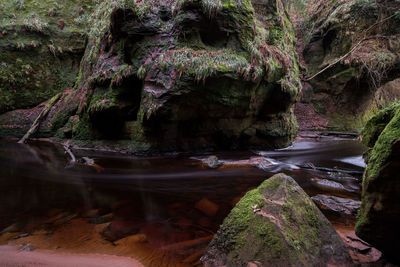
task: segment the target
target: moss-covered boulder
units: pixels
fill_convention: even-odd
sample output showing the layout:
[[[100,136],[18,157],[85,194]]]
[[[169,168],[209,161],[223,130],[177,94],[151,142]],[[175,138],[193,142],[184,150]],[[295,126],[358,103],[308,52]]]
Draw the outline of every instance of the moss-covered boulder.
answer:
[[[293,114],[293,104],[301,87],[299,80],[298,58],[295,48],[294,30],[288,16],[287,5],[279,0],[266,1],[254,0],[195,0],[167,1],[161,0],[145,1],[119,0],[115,1],[101,1],[90,17],[89,39],[81,65],[80,72],[75,88],[61,98],[62,105],[56,105],[38,134],[57,132],[57,136],[90,142],[94,140],[125,140],[161,150],[217,148],[235,148],[252,146],[279,147],[287,145],[293,140],[297,130],[296,120]],[[79,121],[72,130],[69,116],[79,116]],[[16,117],[8,113],[6,117]]]
[[[400,21],[400,17],[397,12],[400,8],[400,2],[393,0],[384,1],[364,0],[331,0],[327,1],[313,0],[308,2],[307,7],[301,14],[297,13],[300,17],[298,25],[298,35],[301,40],[303,54],[306,71],[306,77],[314,77],[310,80],[305,79],[312,89],[305,94],[317,112],[330,120],[328,127],[336,130],[359,131],[372,113],[385,106],[385,102],[389,102],[398,96],[399,90],[391,90],[392,86],[385,86],[400,77]]]
[[[86,45],[88,23],[87,18],[92,11],[92,6],[96,0],[86,0],[82,1],[74,0],[67,1],[57,0],[45,1],[23,0],[2,0],[0,6],[0,114],[11,110],[34,107],[58,93],[74,85],[79,71],[79,67]]]
[[[367,167],[363,176],[362,203],[356,228],[356,234],[360,237],[378,248],[389,258],[400,264],[400,258],[397,247],[394,245],[400,236],[400,199],[399,195],[400,189],[399,169],[400,163],[400,105],[397,103],[390,107],[379,112],[367,123],[363,131],[364,135],[363,142],[371,147],[367,157]]]
[[[223,223],[201,259],[205,266],[334,266],[352,266],[352,261],[342,241],[329,222],[306,194],[292,178],[283,174],[277,174],[264,182],[257,188],[247,193],[234,208]]]

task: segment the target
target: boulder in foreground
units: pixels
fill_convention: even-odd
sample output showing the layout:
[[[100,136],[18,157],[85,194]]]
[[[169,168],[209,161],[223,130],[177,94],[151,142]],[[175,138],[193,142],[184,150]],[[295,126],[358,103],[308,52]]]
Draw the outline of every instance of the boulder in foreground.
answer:
[[[248,192],[235,207],[224,221],[222,225],[201,259],[205,266],[320,266],[333,265],[348,266],[352,265],[352,261],[342,241],[327,219],[323,215],[308,196],[292,178],[283,174],[277,174],[267,180],[256,189]]]

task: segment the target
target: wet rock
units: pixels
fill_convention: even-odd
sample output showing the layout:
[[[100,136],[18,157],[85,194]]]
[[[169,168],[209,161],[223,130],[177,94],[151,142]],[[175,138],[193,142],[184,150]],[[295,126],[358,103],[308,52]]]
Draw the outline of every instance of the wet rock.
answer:
[[[221,163],[220,164],[219,160],[217,156],[210,156],[203,161],[203,162],[207,167],[215,169],[215,168],[219,168],[218,167]]]
[[[147,241],[147,236],[144,234],[138,234],[130,236],[121,239],[114,243],[117,245],[126,246],[130,246],[135,244],[136,243],[143,243]]]
[[[400,263],[400,256],[396,244],[400,235],[400,181],[399,177],[400,155],[400,107],[397,103],[394,109],[392,118],[377,138],[373,136],[381,130],[373,130],[365,129],[363,133],[371,133],[370,137],[363,139],[364,143],[371,145],[371,141],[376,140],[367,157],[367,167],[363,176],[362,191],[362,202],[356,227],[356,234],[361,238],[380,250],[381,250],[384,256],[396,263]],[[379,116],[385,121],[385,115],[388,110],[381,110],[370,121],[380,121]],[[367,123],[367,127],[374,127],[371,123]]]
[[[7,233],[19,232],[23,229],[23,225],[20,223],[15,223],[3,229],[0,233],[0,234]]]
[[[92,217],[89,222],[95,224],[102,224],[110,222],[113,220],[114,216],[112,213],[110,213],[105,215],[104,215],[100,217]]]
[[[54,226],[62,225],[67,223],[72,220],[78,217],[78,215],[76,214],[72,214],[68,212],[62,212],[57,215],[50,218],[45,221],[45,224],[51,224]]]
[[[99,217],[99,209],[91,209],[93,210],[89,210],[85,212],[81,215],[84,218],[92,218]]]
[[[349,217],[347,216],[354,217],[355,217],[361,205],[361,202],[355,200],[342,198],[334,196],[320,195],[316,195],[311,198],[317,205],[320,209],[325,210],[327,210],[342,216]]]
[[[204,198],[195,203],[195,208],[200,211],[206,215],[210,217],[214,217],[217,213],[219,209],[219,206],[213,202],[205,198]]]
[[[347,188],[340,183],[333,181],[325,179],[314,178],[310,180],[315,183],[313,184],[320,189],[325,191],[336,192],[347,192],[345,191],[351,192],[355,190],[349,189]]]
[[[139,229],[138,225],[134,221],[130,221],[121,219],[116,219],[118,220],[115,220],[104,229],[101,233],[104,239],[109,240],[107,241],[113,242],[120,239],[133,234],[137,233]]]
[[[212,228],[213,224],[212,223],[208,218],[204,217],[200,218],[198,221],[198,225],[199,225],[204,228],[208,229]]]
[[[185,203],[180,202],[176,202],[168,206],[167,211],[169,216],[171,217],[175,217],[180,216],[189,210],[189,206]]]
[[[224,221],[201,260],[205,266],[265,266],[324,266],[329,265],[352,266],[352,261],[342,241],[327,219],[323,215],[308,196],[292,178],[283,174],[277,174],[264,182],[256,189],[247,193],[239,202]]]
[[[179,218],[179,219],[175,224],[180,228],[183,230],[188,230],[192,225],[193,227],[193,220],[186,218]]]
[[[19,250],[18,248],[18,252],[27,252],[35,250],[34,246],[32,244],[28,243],[29,244],[23,245]]]
[[[341,238],[347,247],[352,258],[355,264],[365,264],[367,263],[374,264],[370,266],[386,266],[384,265],[380,265],[377,261],[382,257],[382,253],[371,245],[356,236],[355,232],[353,227],[345,227],[341,225],[334,225],[335,228]]]
[[[13,238],[15,239],[19,239],[24,238],[29,236],[29,234],[27,233],[23,233],[25,234],[21,234]]]
[[[239,168],[254,167],[258,167],[262,169],[272,165],[272,163],[263,157],[253,157],[247,160],[241,160],[228,162],[224,162],[220,168]]]

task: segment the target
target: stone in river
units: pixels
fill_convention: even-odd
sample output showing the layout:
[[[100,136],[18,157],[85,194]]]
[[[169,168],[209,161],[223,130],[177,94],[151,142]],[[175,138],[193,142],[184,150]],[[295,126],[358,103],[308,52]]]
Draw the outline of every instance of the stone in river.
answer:
[[[319,195],[314,196],[311,198],[317,205],[320,209],[324,210],[328,210],[340,215],[347,217],[348,216],[356,216],[359,209],[360,209],[361,203],[362,202],[350,199],[347,199],[334,196],[330,196],[324,195],[319,194]]]
[[[210,217],[212,217],[216,215],[219,209],[219,206],[213,202],[205,198],[204,198],[200,200],[195,204],[195,208],[200,211],[206,215]]]

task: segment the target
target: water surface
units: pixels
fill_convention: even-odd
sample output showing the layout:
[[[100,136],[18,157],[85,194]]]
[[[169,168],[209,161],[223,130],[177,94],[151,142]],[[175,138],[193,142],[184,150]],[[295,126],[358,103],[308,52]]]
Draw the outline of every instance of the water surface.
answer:
[[[321,194],[334,195],[358,200],[360,196],[360,174],[365,166],[361,156],[365,149],[357,140],[326,138],[320,140],[312,139],[297,140],[290,148],[272,151],[217,152],[210,154],[177,154],[155,157],[137,157],[129,155],[82,150],[72,150],[77,157],[89,157],[95,161],[96,167],[71,163],[62,146],[44,142],[35,142],[25,145],[0,139],[0,229],[13,227],[14,235],[28,232],[28,236],[12,242],[32,242],[40,248],[53,249],[63,249],[74,252],[84,252],[88,249],[111,254],[132,256],[151,266],[185,265],[192,266],[196,264],[209,239],[238,200],[249,190],[256,187],[267,178],[276,173],[283,172],[293,177],[310,196]],[[253,157],[263,157],[271,163],[258,166],[210,169],[199,160],[215,154],[222,163],[249,159]],[[10,243],[11,234],[2,233],[0,243]],[[75,235],[69,233],[78,227],[83,230]],[[351,175],[336,170],[350,171]],[[346,219],[343,223],[355,223]],[[134,246],[126,240],[134,240]],[[332,221],[340,219],[329,216]],[[192,246],[188,240],[195,240]]]

